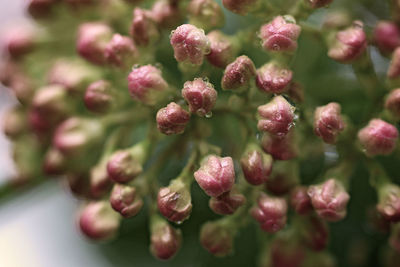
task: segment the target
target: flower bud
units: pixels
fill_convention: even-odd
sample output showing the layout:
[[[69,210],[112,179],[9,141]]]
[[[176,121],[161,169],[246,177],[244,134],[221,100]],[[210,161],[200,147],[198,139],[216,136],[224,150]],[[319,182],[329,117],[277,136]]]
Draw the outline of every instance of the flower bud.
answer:
[[[166,0],[157,0],[152,7],[151,14],[152,19],[157,23],[159,27],[168,29],[172,29],[177,27],[180,23],[182,21],[182,17],[177,2]]]
[[[390,79],[395,79],[400,77],[400,47],[395,49],[392,55],[391,61],[387,72],[387,77]]]
[[[256,83],[257,87],[262,91],[268,93],[280,94],[287,90],[292,80],[293,74],[291,70],[284,68],[273,62],[264,65],[257,70]]]
[[[190,117],[189,113],[186,111],[179,105],[174,102],[172,102],[167,105],[168,106],[163,108],[158,111],[156,116],[157,126],[160,132],[167,135],[178,134],[183,133],[186,126],[189,121]]]
[[[317,214],[323,219],[328,221],[335,222],[343,219],[346,215],[347,211],[346,207],[350,197],[346,191],[342,183],[338,180],[331,178],[320,184],[310,186],[308,190],[308,195],[310,196],[312,204]]]
[[[90,23],[85,23],[79,26],[78,32],[77,43],[77,50],[80,55],[84,58],[90,62],[94,64],[101,65],[106,62],[105,54],[104,54],[107,44],[110,40],[112,36],[112,32],[111,28],[107,25],[99,22],[92,22]]]
[[[65,156],[61,153],[58,149],[51,147],[46,153],[44,157],[43,168],[44,173],[48,175],[59,175],[64,174],[67,168],[67,164]]]
[[[277,197],[273,197],[269,196],[264,193],[262,193],[258,199],[257,205],[252,208],[250,212],[252,217],[258,221],[262,230],[270,233],[274,233],[284,228],[286,224],[287,218],[287,204],[284,198]]]
[[[213,28],[222,27],[225,21],[224,14],[221,8],[218,3],[213,0],[191,0],[187,7],[189,23],[205,30],[211,29]]]
[[[389,110],[393,116],[400,119],[400,87],[399,89],[392,90],[386,99],[385,104],[385,108]]]
[[[341,112],[341,108],[340,104],[332,102],[324,106],[319,106],[321,107],[316,108],[314,115],[314,131],[316,135],[322,138],[324,142],[330,144],[334,144],[339,133],[344,130],[345,125],[342,118],[340,114]]]
[[[143,205],[143,201],[138,194],[136,188],[131,186],[119,184],[115,184],[110,195],[110,201],[112,208],[126,218],[132,217],[138,214],[141,209]]]
[[[185,82],[182,91],[182,95],[188,104],[191,113],[195,113],[200,116],[204,116],[209,113],[210,113],[216,102],[217,98],[217,92],[212,84],[200,78],[197,78],[192,81]]]
[[[218,30],[215,30],[208,33],[207,36],[210,42],[210,46],[211,52],[206,56],[208,61],[213,65],[220,68],[225,68],[229,63],[233,61],[235,56],[237,52],[237,48],[236,45],[232,39]]]
[[[315,251],[320,251],[326,248],[328,242],[329,236],[329,230],[326,222],[316,216],[312,215],[305,218],[305,220],[302,225],[301,230],[301,234],[302,240],[306,246]]]
[[[26,114],[21,106],[16,106],[6,111],[6,113],[3,118],[2,124],[4,133],[8,138],[12,139],[16,138],[24,133],[28,131]]]
[[[241,15],[245,15],[250,12],[254,11],[259,6],[260,2],[259,0],[240,0],[242,1],[234,0],[222,0],[222,3],[224,7],[234,13]]]
[[[52,8],[56,2],[56,0],[28,0],[27,10],[30,15],[35,18],[39,18],[38,19],[46,16],[50,14]]]
[[[297,48],[297,40],[300,34],[301,30],[300,26],[296,25],[295,19],[291,16],[276,16],[269,24],[265,24],[261,27],[259,37],[262,41],[262,45],[263,49],[267,51],[280,52],[294,52]]]
[[[393,225],[391,233],[389,239],[389,243],[392,248],[398,253],[400,253],[400,223]]]
[[[233,161],[231,157],[219,157],[215,155],[210,155],[204,158],[201,163],[201,167],[193,174],[196,180],[200,187],[204,190],[206,194],[212,197],[217,197],[231,190],[234,184],[235,180],[235,174]]]
[[[168,90],[168,85],[161,75],[161,70],[151,65],[146,65],[137,68],[133,68],[131,72],[128,77],[128,86],[130,94],[133,99],[137,100],[149,105],[153,105],[163,98],[163,93],[160,92]]]
[[[271,173],[273,160],[271,156],[262,152],[258,149],[248,149],[242,157],[240,161],[244,176],[247,182],[252,185],[259,185],[265,183],[268,179]]]
[[[259,119],[257,127],[260,131],[264,131],[276,136],[281,137],[287,135],[289,131],[294,124],[295,113],[294,115],[295,108],[282,96],[275,96],[270,102],[264,105],[258,107],[258,113],[261,118]]]
[[[160,219],[151,224],[151,241],[150,250],[153,255],[157,258],[161,260],[166,260],[172,258],[177,252],[180,249],[182,241],[182,235],[180,229],[175,229],[171,226],[165,221]]]
[[[306,0],[307,3],[313,8],[319,8],[324,7],[328,5],[334,1],[332,0]]]
[[[367,42],[366,35],[363,29],[363,23],[359,21],[355,21],[352,26],[342,31],[340,31],[336,34],[335,39],[330,48],[328,52],[328,56],[337,61],[343,63],[350,63],[354,61],[360,57],[365,51],[367,47]]]
[[[248,90],[251,86],[251,82],[253,78],[256,74],[256,69],[254,64],[249,57],[242,55],[244,56],[237,57],[234,62],[233,62],[226,67],[224,73],[221,83],[222,89],[227,90],[239,91],[243,91]]]
[[[233,249],[233,240],[234,242],[233,232],[224,221],[216,221],[212,222],[208,222],[204,224],[201,228],[200,233],[200,242],[203,247],[210,253],[214,255],[219,257],[223,257],[228,255],[232,253]]]
[[[115,88],[113,88],[111,84],[107,81],[103,80],[99,80],[90,84],[86,90],[84,98],[84,102],[86,107],[91,111],[97,113],[107,113],[117,105],[118,99],[118,94]]]
[[[105,160],[101,160],[100,162],[90,169],[90,195],[94,197],[95,198],[100,198],[110,191],[112,185],[112,181],[109,179],[107,169],[107,165]]]
[[[282,196],[289,193],[291,190],[293,188],[299,184],[299,171],[298,164],[293,161],[276,161],[274,164],[274,168],[269,178],[266,182],[266,186],[267,190],[275,195]]]
[[[13,92],[18,101],[24,105],[30,103],[32,99],[35,92],[36,87],[35,89],[33,82],[30,77],[26,76],[25,74],[19,73],[15,73],[14,77],[11,77],[9,83],[7,85]]]
[[[295,138],[295,133],[291,130],[286,136],[280,137],[269,134],[264,134],[261,143],[263,149],[266,153],[271,155],[274,160],[289,160],[294,158],[298,155],[298,150]]]
[[[343,29],[347,27],[351,24],[352,20],[350,15],[348,11],[337,9],[339,10],[332,10],[325,14],[323,21],[322,28],[329,31]]]
[[[386,54],[389,53],[393,52],[399,45],[400,47],[400,30],[398,26],[394,23],[390,21],[379,21],[376,26],[373,33],[373,39],[375,43],[381,52]]]
[[[157,202],[159,211],[164,217],[170,221],[174,222],[179,223],[189,218],[192,209],[191,196],[189,186],[184,183],[181,179],[177,178],[177,179],[172,180],[169,186],[161,188],[158,193],[158,197]]]
[[[133,12],[133,18],[130,30],[130,34],[137,45],[142,46],[148,46],[158,41],[160,37],[160,34],[158,30],[155,21],[151,17],[151,15],[149,11],[139,8],[135,8]]]
[[[290,202],[291,206],[295,211],[297,214],[302,215],[309,213],[312,209],[311,199],[310,198],[307,193],[308,189],[306,186],[297,186],[291,191],[290,196]]]
[[[387,155],[392,153],[395,148],[398,137],[398,131],[395,126],[384,121],[380,119],[372,119],[367,126],[362,129],[358,132],[358,138],[365,152],[368,156],[383,155]]]
[[[8,29],[4,34],[3,32],[2,40],[9,53],[11,57],[17,58],[22,56],[28,53],[33,50],[35,43],[35,33],[32,28],[31,28],[26,25],[19,25]]]
[[[386,184],[380,188],[378,192],[379,202],[377,205],[377,209],[380,214],[387,220],[392,222],[396,222],[400,221],[400,187],[394,184]]]
[[[170,38],[170,43],[174,50],[174,55],[175,59],[179,62],[183,62],[190,63],[196,65],[202,65],[204,56],[210,53],[210,43],[208,39],[203,30],[199,29],[191,24],[183,24],[177,28],[171,33]]]
[[[96,202],[90,202],[83,210],[80,215],[79,222],[80,227],[82,232],[88,237],[92,239],[99,240],[106,240],[111,238],[115,236],[119,228],[120,224],[120,219],[117,213],[112,210],[108,202],[104,201],[100,201]]]
[[[105,48],[105,57],[107,61],[111,64],[116,66],[125,68],[132,65],[138,57],[138,52],[131,38],[118,34],[114,34],[112,38]]]
[[[216,214],[225,215],[229,215],[234,213],[238,208],[244,204],[246,200],[245,196],[241,194],[237,191],[234,188],[233,190],[226,192],[219,196],[210,198],[209,205],[210,209],[214,211]]]

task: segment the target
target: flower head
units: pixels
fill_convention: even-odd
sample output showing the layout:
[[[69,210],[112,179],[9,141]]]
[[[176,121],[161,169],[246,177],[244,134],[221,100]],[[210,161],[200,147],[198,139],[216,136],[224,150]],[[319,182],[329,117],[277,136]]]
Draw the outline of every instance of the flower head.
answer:
[[[217,92],[212,84],[200,78],[197,78],[192,81],[187,81],[184,85],[182,91],[182,95],[183,97],[189,105],[190,112],[196,113],[200,116],[204,116],[209,113],[215,104],[217,99]]]
[[[271,62],[264,65],[257,70],[256,83],[257,87],[262,91],[268,93],[280,94],[286,91],[292,80],[293,73],[292,71],[277,64],[273,62]]]
[[[167,135],[175,134],[179,134],[183,133],[186,126],[189,121],[190,117],[189,113],[186,111],[179,105],[173,102],[171,102],[165,107],[161,109],[157,112],[156,118],[157,122],[157,126],[160,132]]]
[[[336,138],[340,132],[344,130],[345,125],[342,118],[340,114],[341,110],[340,104],[332,102],[324,106],[321,106],[316,109],[314,115],[314,131],[316,135],[322,138],[324,142],[332,144],[336,142]]]
[[[260,151],[256,149],[250,150],[243,155],[240,161],[244,176],[248,183],[255,185],[259,185],[265,183],[268,179],[272,170],[272,163],[273,161],[271,156]]]
[[[285,198],[275,197],[269,196],[264,193],[262,193],[258,199],[257,205],[252,208],[250,212],[252,217],[259,222],[261,229],[265,231],[270,233],[274,233],[284,228],[286,224],[287,216],[287,204]]]
[[[254,64],[249,57],[243,55],[235,59],[235,61],[230,64],[225,68],[224,75],[221,82],[222,88],[224,90],[243,91],[249,89],[251,85],[251,82],[256,74],[256,69]]]

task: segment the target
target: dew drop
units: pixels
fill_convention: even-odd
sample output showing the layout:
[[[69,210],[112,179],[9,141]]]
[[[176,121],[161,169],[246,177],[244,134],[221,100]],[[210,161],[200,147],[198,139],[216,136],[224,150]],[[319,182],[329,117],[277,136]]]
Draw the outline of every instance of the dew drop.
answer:
[[[205,114],[206,119],[207,118],[211,118],[213,114],[212,113],[211,111]]]

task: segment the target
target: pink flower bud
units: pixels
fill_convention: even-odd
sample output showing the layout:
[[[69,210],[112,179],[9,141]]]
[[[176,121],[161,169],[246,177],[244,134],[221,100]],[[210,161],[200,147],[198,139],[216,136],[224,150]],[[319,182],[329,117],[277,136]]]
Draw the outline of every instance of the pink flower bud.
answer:
[[[11,77],[10,82],[8,85],[12,90],[15,96],[19,102],[23,104],[27,104],[31,101],[36,89],[34,86],[33,82],[30,78],[23,74],[19,73],[18,73],[13,77]]]
[[[287,216],[287,204],[285,198],[275,197],[269,196],[264,193],[262,193],[257,202],[257,206],[253,207],[250,212],[252,217],[259,222],[261,229],[269,233],[274,233],[284,228],[286,224]]]
[[[367,42],[366,35],[363,29],[363,23],[359,21],[355,21],[352,26],[342,31],[339,31],[336,35],[335,40],[332,44],[328,52],[328,56],[337,61],[343,63],[350,63],[354,61],[360,57],[365,51],[367,47]]]
[[[102,80],[94,82],[88,86],[85,93],[84,100],[85,105],[90,111],[98,113],[106,113],[116,106],[118,98],[117,91],[111,85],[108,81]]]
[[[332,0],[306,0],[307,3],[313,8],[319,8],[324,7],[328,5],[334,1]]]
[[[29,14],[35,18],[41,18],[46,16],[50,14],[51,10],[52,6],[53,7],[57,0],[28,0],[27,10]]]
[[[152,7],[151,14],[152,19],[157,23],[159,27],[168,29],[172,29],[177,27],[177,26],[181,24],[180,22],[182,21],[182,16],[179,9],[178,3],[173,1],[165,0],[157,0]]]
[[[302,215],[309,213],[312,209],[311,199],[310,198],[307,193],[308,189],[306,186],[297,186],[291,191],[290,196],[290,202],[291,206],[295,211],[297,214]]]
[[[174,50],[174,55],[175,59],[179,62],[185,62],[190,63],[196,65],[202,65],[204,56],[210,53],[210,43],[208,39],[203,30],[199,29],[191,24],[183,24],[177,28],[171,33],[170,38],[170,43]]]
[[[395,49],[392,55],[391,61],[387,72],[387,77],[390,79],[395,79],[399,77],[400,75],[400,47]]]
[[[207,36],[210,42],[210,46],[211,52],[206,56],[208,61],[213,65],[220,68],[225,68],[229,63],[233,61],[237,51],[236,45],[232,39],[224,34],[220,30],[215,30],[208,33]]]
[[[168,90],[168,85],[161,75],[161,70],[151,65],[146,65],[137,68],[133,68],[132,72],[128,75],[128,85],[129,91],[132,97],[137,100],[149,105],[153,105],[157,103],[161,99],[163,95],[162,91]]]
[[[358,138],[365,152],[368,156],[383,155],[387,155],[392,153],[396,146],[396,143],[398,139],[398,131],[395,126],[384,121],[380,119],[372,119],[367,126],[362,129],[358,132]]]
[[[263,150],[274,158],[274,160],[289,160],[294,158],[298,155],[298,150],[295,138],[295,133],[291,130],[286,136],[280,137],[268,134],[264,134],[261,143]]]
[[[394,115],[396,118],[400,118],[400,88],[398,89],[392,90],[386,99],[385,104],[385,108],[389,110],[393,116]]]
[[[300,34],[301,30],[300,26],[296,25],[295,20],[292,16],[276,16],[269,24],[265,24],[261,27],[259,37],[262,41],[262,45],[263,49],[267,51],[282,52],[292,52],[296,50],[297,46],[297,40]]]
[[[252,79],[256,74],[256,69],[254,64],[251,59],[244,55],[239,57],[233,62],[227,66],[224,72],[224,75],[221,82],[222,89],[227,90],[244,91],[250,88]]]
[[[219,257],[223,257],[228,255],[232,253],[233,249],[233,231],[229,229],[228,225],[227,225],[222,221],[215,221],[213,222],[208,222],[204,224],[201,228],[200,233],[200,242],[203,247],[210,253],[214,255]]]
[[[92,239],[99,240],[105,240],[114,237],[119,228],[120,224],[120,219],[117,213],[112,210],[108,202],[104,201],[99,201],[97,202],[92,202],[87,205],[82,212],[79,219],[79,224],[82,232],[88,237]]]
[[[212,197],[217,197],[231,190],[233,186],[235,181],[235,177],[234,166],[233,161],[231,157],[219,157],[215,155],[210,155],[201,161],[201,167],[193,174],[196,180],[200,187],[204,190],[206,194]]]
[[[252,11],[256,9],[259,5],[260,1],[258,0],[239,0],[241,1],[235,0],[222,0],[222,3],[224,7],[234,13],[241,15],[246,15],[247,13]]]
[[[4,34],[3,32],[2,40],[9,53],[11,57],[17,58],[26,54],[33,50],[35,43],[35,34],[34,30],[26,25],[19,25],[8,29]]]
[[[107,162],[103,160],[100,161],[100,162],[90,169],[90,178],[89,176],[90,184],[90,195],[94,197],[95,198],[100,198],[102,197],[110,191],[112,186],[112,181],[109,179],[107,169]]]
[[[45,174],[50,175],[59,175],[64,174],[67,168],[67,161],[64,155],[58,150],[52,147],[46,152],[46,153],[44,157],[43,164],[43,170]]]
[[[104,54],[107,44],[112,36],[112,32],[111,28],[107,25],[99,22],[93,22],[91,23],[85,23],[79,26],[78,32],[77,43],[77,50],[80,55],[91,63],[99,65],[104,64],[106,61],[105,54]]]
[[[26,115],[22,107],[18,106],[16,106],[6,112],[4,115],[2,123],[4,135],[5,134],[8,138],[12,139],[16,138],[20,136],[28,130],[27,124],[27,120]]]
[[[344,130],[345,125],[342,118],[340,114],[341,112],[341,108],[340,104],[332,102],[324,106],[319,106],[321,107],[316,108],[314,115],[314,131],[316,135],[322,138],[325,143],[334,144],[339,133]]]
[[[171,258],[177,253],[181,246],[182,240],[182,235],[180,229],[175,229],[171,226],[164,220],[159,220],[156,222],[151,224],[151,241],[150,250],[153,255],[157,258],[161,260],[166,260]]]
[[[164,187],[159,190],[157,202],[159,211],[164,217],[170,221],[174,222],[179,223],[189,218],[192,209],[191,196],[190,192],[189,187],[181,181],[181,179],[177,178],[172,181],[168,187]]]
[[[327,180],[323,183],[316,185],[310,186],[308,190],[308,195],[310,196],[312,204],[314,208],[318,215],[323,219],[328,221],[335,222],[341,220],[346,216],[347,210],[346,211],[347,204],[350,198],[343,185],[340,181],[331,178]]]
[[[290,129],[293,127],[294,123],[295,114],[294,113],[295,109],[284,97],[280,96],[275,96],[270,102],[264,105],[258,107],[258,113],[261,117],[258,122],[258,128],[260,131],[264,131],[276,136],[281,137],[287,135]]]
[[[131,149],[127,149],[125,150],[120,150],[113,153],[108,161],[107,167],[107,171],[110,179],[118,183],[124,183],[128,182],[132,180],[142,173],[143,169],[142,165],[138,158],[135,155]]]
[[[223,26],[225,21],[224,14],[221,8],[218,3],[213,0],[191,0],[187,8],[188,13],[189,23],[205,30],[206,30]]]
[[[133,12],[133,18],[130,31],[130,34],[137,45],[142,46],[147,46],[153,44],[159,40],[160,34],[155,21],[153,20],[149,11],[139,8],[135,8]]]
[[[400,222],[400,187],[394,184],[386,184],[380,188],[378,192],[379,202],[377,205],[377,209],[380,214],[387,220],[393,222]]]
[[[244,176],[248,183],[252,185],[259,185],[264,183],[267,181],[272,170],[272,165],[273,161],[271,156],[262,152],[257,149],[251,149],[243,155],[240,161]]]
[[[185,82],[182,91],[182,95],[184,99],[185,99],[189,106],[190,112],[196,113],[200,116],[204,116],[209,113],[210,113],[216,102],[217,98],[217,92],[212,84],[200,78],[197,78],[192,81]]]
[[[105,48],[105,57],[108,62],[113,65],[120,67],[125,67],[131,66],[138,57],[138,52],[133,42],[129,37],[123,36],[119,34],[114,34],[111,40]]]
[[[301,229],[301,233],[302,239],[306,246],[315,251],[320,251],[326,248],[328,242],[329,236],[329,230],[326,222],[316,216],[312,215],[307,217],[306,217],[302,225]]]
[[[171,102],[165,107],[161,109],[157,113],[156,118],[157,122],[157,126],[160,132],[167,135],[175,134],[179,134],[183,133],[186,126],[189,121],[190,117],[189,113],[186,111],[179,105],[173,102]]]
[[[398,26],[394,23],[390,21],[379,21],[376,26],[373,33],[373,39],[375,43],[379,49],[382,53],[390,53],[394,51],[399,45],[400,47],[400,30]]]
[[[209,205],[210,209],[214,211],[217,214],[224,215],[228,215],[232,214],[241,206],[245,203],[246,199],[245,197],[234,189],[233,190],[226,192],[219,196],[214,198],[210,198]]]
[[[287,90],[292,80],[293,74],[291,70],[284,68],[273,62],[264,65],[260,68],[257,71],[256,84],[259,89],[264,92],[278,94],[282,93]]]
[[[132,217],[138,214],[142,207],[143,203],[142,199],[138,195],[136,188],[131,186],[119,184],[115,184],[112,190],[110,197],[110,201],[112,208],[126,218]]]

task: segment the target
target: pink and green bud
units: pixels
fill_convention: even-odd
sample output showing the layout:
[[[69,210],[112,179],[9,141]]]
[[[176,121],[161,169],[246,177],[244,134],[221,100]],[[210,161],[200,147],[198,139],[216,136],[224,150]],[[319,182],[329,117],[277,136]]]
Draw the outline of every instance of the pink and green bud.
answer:
[[[107,169],[107,161],[103,160],[100,160],[100,162],[91,168],[90,171],[89,177],[90,183],[90,195],[94,197],[95,198],[100,198],[102,197],[110,191],[112,186],[112,181],[109,179]]]
[[[207,30],[223,26],[225,22],[224,14],[222,9],[216,1],[212,0],[191,0],[187,8],[189,23],[205,30]]]
[[[198,28],[190,24],[183,24],[177,28],[171,33],[170,38],[170,43],[173,47],[175,59],[179,62],[189,63],[195,65],[202,65],[204,56],[210,53],[210,42],[204,32],[204,30]]]
[[[385,54],[388,54],[392,52],[399,46],[400,46],[400,30],[398,26],[394,23],[390,21],[379,21],[375,27],[373,34],[373,38],[374,42],[381,52]]]
[[[264,183],[268,180],[271,173],[273,164],[273,160],[271,156],[262,152],[258,147],[253,147],[249,146],[249,147],[246,151],[242,157],[240,161],[244,176],[247,182],[252,185],[260,185]]]
[[[275,197],[269,196],[264,193],[262,193],[257,201],[257,205],[252,208],[250,212],[252,217],[259,223],[262,230],[271,233],[275,233],[282,229],[286,226],[287,216],[287,203],[285,199],[280,197]]]
[[[252,85],[252,81],[256,74],[256,69],[254,64],[250,58],[244,55],[236,58],[235,61],[228,65],[225,69],[223,77],[221,83],[222,89],[226,90],[239,91],[244,91],[249,89]]]
[[[101,65],[106,62],[105,51],[108,43],[112,37],[112,29],[107,25],[100,22],[89,22],[83,24],[79,26],[78,32],[77,43],[77,50],[79,54],[85,59],[94,64]]]
[[[308,195],[310,196],[312,205],[318,216],[327,221],[334,222],[344,219],[347,213],[347,205],[350,198],[349,194],[346,191],[342,183],[338,180],[331,178],[320,184],[310,186],[308,190]]]
[[[132,66],[137,59],[139,55],[137,50],[131,38],[118,34],[114,34],[112,38],[105,48],[105,57],[108,63],[118,67],[125,68]]]
[[[35,92],[36,87],[35,89],[32,79],[27,76],[23,74],[19,73],[18,73],[13,77],[12,77],[7,85],[13,92],[18,101],[24,105],[30,103],[33,97]]]
[[[244,204],[246,200],[245,196],[241,194],[237,191],[234,188],[233,190],[226,192],[219,196],[210,198],[209,205],[210,209],[216,213],[216,214],[225,215],[230,215],[234,213],[240,207]]]
[[[340,104],[332,102],[324,106],[317,107],[314,113],[314,131],[317,136],[321,137],[324,142],[330,144],[334,144],[336,141],[338,135],[344,130],[345,124],[341,116],[341,108]]]
[[[25,112],[21,106],[16,106],[6,111],[4,115],[2,123],[3,129],[4,134],[10,139],[14,139],[20,136],[28,130],[27,124],[27,120]]]
[[[137,45],[142,46],[148,46],[158,41],[160,37],[160,34],[156,24],[151,15],[151,12],[140,8],[135,8],[133,12],[133,18],[130,30],[130,34]]]
[[[361,129],[358,133],[358,139],[362,147],[367,155],[372,157],[378,155],[387,155],[391,154],[394,150],[396,146],[398,139],[398,131],[396,127],[380,119],[372,119],[367,126]]]
[[[167,260],[173,257],[177,253],[181,246],[182,240],[182,235],[180,230],[172,227],[169,223],[162,219],[158,218],[151,223],[151,241],[150,250],[153,255],[157,258],[161,260]]]
[[[268,93],[279,94],[285,92],[288,88],[292,80],[293,75],[292,71],[286,68],[281,66],[274,62],[271,62],[264,65],[257,70],[256,83],[257,87],[263,92]]]
[[[176,28],[179,24],[180,26],[182,20],[182,16],[179,9],[178,2],[174,1],[166,0],[157,0],[152,7],[151,12],[151,16],[154,21],[158,24],[158,27],[162,28],[171,29]]]
[[[267,51],[278,52],[294,52],[297,48],[297,40],[300,34],[301,30],[300,26],[297,25],[295,19],[291,16],[279,16],[275,17],[272,21],[267,24],[265,24],[261,27],[259,37],[262,41],[262,45],[263,49]]]
[[[292,189],[290,195],[290,204],[293,209],[297,214],[302,215],[308,214],[312,209],[311,199],[310,198],[307,192],[308,188],[305,186],[298,186]]]
[[[228,224],[224,223],[221,219],[220,221],[208,222],[204,224],[201,228],[200,233],[200,243],[207,251],[215,256],[219,257],[223,257],[228,255],[233,252],[234,233],[230,228]]]
[[[162,108],[158,111],[156,116],[157,126],[160,132],[166,135],[179,134],[183,133],[187,124],[190,119],[190,114],[179,105],[174,102],[170,102],[166,107]]]
[[[28,0],[27,9],[28,13],[33,17],[36,18],[40,18],[48,16],[50,13],[52,8],[56,2],[58,0]]]
[[[217,197],[231,190],[235,182],[235,174],[233,161],[231,157],[221,157],[214,155],[210,155],[205,158],[201,161],[201,166],[194,174],[196,181],[206,194],[212,197]]]
[[[168,88],[167,82],[163,79],[162,74],[160,69],[151,65],[147,65],[136,68],[133,68],[131,72],[128,77],[128,86],[131,97],[134,99],[149,105],[154,105],[158,102],[163,99],[165,92]]]
[[[321,8],[327,6],[333,2],[333,0],[304,0],[313,8]]]
[[[50,147],[48,151],[46,153],[43,160],[43,164],[42,168],[44,173],[48,175],[60,175],[65,173],[67,169],[67,161],[65,157],[58,149],[51,147]]]
[[[377,209],[380,214],[387,220],[393,222],[400,222],[400,187],[394,184],[389,184],[384,185],[379,189],[378,194],[379,203],[377,205]]]
[[[131,186],[119,184],[115,184],[111,192],[110,197],[110,203],[113,209],[122,215],[123,217],[128,218],[132,217],[138,214],[143,206],[143,202],[138,193],[136,188]]]
[[[206,116],[206,114],[210,113],[216,102],[218,94],[213,85],[207,81],[200,78],[197,78],[192,81],[185,82],[182,91],[182,96],[186,101],[188,103],[189,107],[191,113],[195,113],[200,116]]]
[[[400,119],[400,88],[392,91],[390,93],[387,97],[385,103],[385,108],[390,111],[390,113],[398,119]]]
[[[366,50],[367,46],[367,40],[366,35],[363,29],[363,23],[359,21],[355,21],[352,26],[344,30],[340,31],[336,34],[335,39],[332,43],[328,52],[328,56],[333,59],[339,62],[344,63],[351,63],[358,59],[363,55]]]
[[[159,211],[164,217],[170,221],[174,222],[179,223],[189,218],[192,208],[190,189],[181,179],[177,178],[177,179],[172,180],[168,187],[164,187],[159,190],[158,195],[157,202]]]
[[[1,39],[8,52],[11,57],[16,58],[20,57],[32,51],[35,45],[35,34],[34,30],[26,25],[20,25],[9,29],[4,33]]]
[[[90,202],[83,210],[80,215],[79,221],[79,225],[82,232],[88,237],[95,240],[107,240],[115,236],[120,226],[120,216],[116,212],[111,209],[110,204],[106,201],[99,201],[97,202]]]
[[[271,155],[274,160],[289,160],[297,157],[298,153],[298,149],[297,144],[295,138],[295,134],[293,130],[286,135],[281,137],[269,134],[264,134],[261,143],[263,149],[266,153]]]
[[[116,89],[112,87],[112,85],[107,81],[103,80],[99,80],[90,84],[86,90],[84,98],[84,102],[87,109],[93,112],[102,114],[108,112],[114,108],[118,103],[119,95]]]
[[[222,0],[222,3],[225,8],[234,13],[241,15],[245,15],[250,12],[251,12],[259,7],[260,1],[258,0]]]
[[[270,134],[278,137],[282,137],[288,134],[290,130],[294,125],[295,113],[295,109],[284,97],[280,96],[275,96],[270,102],[264,105],[258,107],[258,113],[260,117],[257,125],[259,130],[270,133]]]
[[[215,30],[208,33],[207,36],[210,42],[210,46],[211,52],[206,56],[208,61],[213,65],[220,68],[224,68],[233,61],[236,55],[237,51],[236,43],[229,37],[218,30]]]

